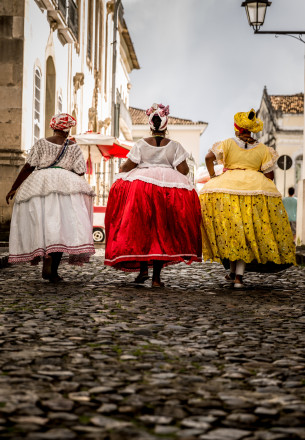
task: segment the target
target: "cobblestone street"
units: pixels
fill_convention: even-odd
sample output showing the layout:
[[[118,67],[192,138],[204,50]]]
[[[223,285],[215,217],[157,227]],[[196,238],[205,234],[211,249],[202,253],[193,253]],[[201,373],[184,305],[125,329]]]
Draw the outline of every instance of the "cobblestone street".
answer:
[[[175,265],[164,270],[165,289],[152,289],[148,281],[144,286],[131,285],[134,274],[125,274],[103,266],[101,249],[89,265],[79,268],[63,265],[60,270],[66,281],[56,286],[40,280],[40,267],[25,265],[1,269],[0,358],[1,365],[0,388],[0,438],[38,440],[42,439],[151,440],[156,439],[251,440],[305,439],[305,303],[304,298],[305,268],[292,268],[280,274],[268,275],[251,274],[246,277],[247,290],[235,291],[223,283],[225,270],[218,264]]]

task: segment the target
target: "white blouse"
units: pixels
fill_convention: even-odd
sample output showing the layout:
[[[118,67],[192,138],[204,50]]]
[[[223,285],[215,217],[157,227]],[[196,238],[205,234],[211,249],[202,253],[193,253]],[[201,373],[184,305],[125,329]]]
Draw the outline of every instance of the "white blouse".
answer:
[[[85,194],[91,197],[95,196],[94,191],[86,181],[85,178],[78,175],[86,172],[86,164],[82,153],[79,146],[75,144],[68,145],[64,155],[60,161],[55,166],[60,168],[46,168],[54,162],[58,154],[61,150],[62,146],[50,142],[45,139],[40,139],[35,143],[27,157],[27,163],[31,166],[36,168],[27,179],[23,182],[18,191],[16,196],[15,203],[20,203],[28,201],[33,197],[43,197],[53,193],[64,195],[81,194]]]
[[[143,138],[136,143],[127,156],[131,161],[137,164],[137,167],[128,172],[117,174],[116,179],[121,179],[127,181],[131,181],[140,180],[161,187],[186,189],[190,191],[194,191],[194,187],[188,177],[182,174],[175,169],[182,162],[189,157],[189,155],[179,142],[171,141],[165,146],[158,147],[149,145]]]
[[[48,167],[50,165],[54,162],[59,152],[61,151],[62,145],[55,144],[50,142],[43,138],[39,140],[34,144],[27,157],[26,162],[33,167],[42,168]],[[80,147],[76,144],[72,144],[67,147],[64,155],[61,159],[56,166],[63,168],[67,170],[76,172],[77,174],[81,174],[86,172],[86,164],[82,153]]]
[[[189,157],[189,153],[184,149],[180,143],[172,140],[165,146],[153,146],[149,144],[143,139],[141,139],[135,144],[127,156],[132,162],[138,164],[138,168],[161,167],[166,167],[175,168],[186,159]]]
[[[261,143],[259,141],[255,141],[254,143],[246,143],[246,142],[242,140],[237,137],[233,137],[235,138],[232,138],[237,145],[241,148],[249,150],[255,147]],[[246,149],[246,144],[247,144],[247,148]]]

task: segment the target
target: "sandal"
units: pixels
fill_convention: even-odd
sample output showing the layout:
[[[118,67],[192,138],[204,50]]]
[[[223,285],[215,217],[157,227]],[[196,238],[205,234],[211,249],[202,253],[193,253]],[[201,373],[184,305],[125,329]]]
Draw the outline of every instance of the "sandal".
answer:
[[[235,273],[231,272],[230,274],[226,274],[225,276],[225,280],[230,283],[234,283],[236,277]]]
[[[245,285],[243,283],[242,278],[244,278],[240,275],[236,276],[236,277],[234,281],[234,289],[245,289]]]
[[[149,279],[148,273],[144,272],[144,273],[141,274],[141,273],[137,276],[133,282],[134,283],[138,284],[142,284],[147,280]]]
[[[59,283],[59,282],[63,281],[63,278],[58,275],[54,276],[52,274],[49,278],[49,282],[55,284]]]
[[[153,281],[152,284],[152,288],[164,288],[165,286],[166,285],[162,282]]]

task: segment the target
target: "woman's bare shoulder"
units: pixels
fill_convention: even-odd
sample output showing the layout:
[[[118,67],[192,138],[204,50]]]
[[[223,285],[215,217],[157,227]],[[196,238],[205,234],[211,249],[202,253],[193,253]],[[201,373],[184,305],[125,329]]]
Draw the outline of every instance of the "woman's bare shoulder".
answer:
[[[154,137],[148,137],[143,139],[145,142],[152,146],[157,146],[156,138]],[[171,143],[171,139],[167,138],[163,138],[161,141],[160,146],[166,146],[170,141]]]

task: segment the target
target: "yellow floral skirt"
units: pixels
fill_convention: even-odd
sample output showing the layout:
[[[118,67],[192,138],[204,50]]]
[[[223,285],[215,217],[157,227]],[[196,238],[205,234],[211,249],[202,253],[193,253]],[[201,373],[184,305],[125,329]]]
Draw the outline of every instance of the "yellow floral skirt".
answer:
[[[202,217],[203,259],[219,262],[226,260],[235,261],[241,259],[248,263],[255,261],[258,265],[270,263],[278,265],[296,264],[295,255],[295,247],[292,233],[285,208],[280,197],[273,197],[262,195],[237,195],[222,193],[206,193],[200,195]]]

